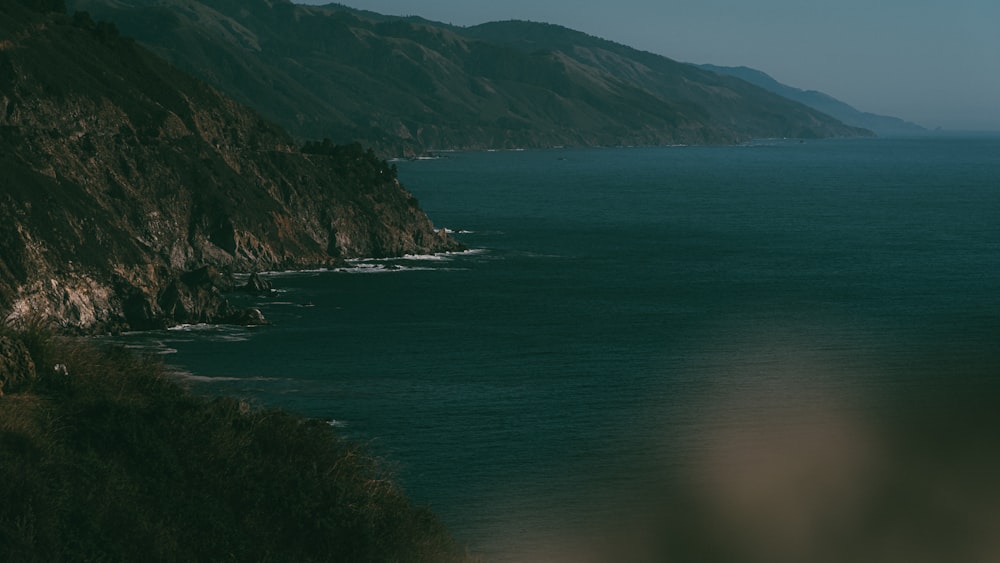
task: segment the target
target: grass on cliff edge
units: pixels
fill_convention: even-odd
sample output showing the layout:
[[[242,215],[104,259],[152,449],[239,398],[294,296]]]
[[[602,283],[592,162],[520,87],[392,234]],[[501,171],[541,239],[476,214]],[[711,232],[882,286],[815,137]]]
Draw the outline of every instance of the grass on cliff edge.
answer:
[[[343,561],[347,562],[432,561],[468,561],[437,519],[430,512],[413,506],[373,458],[339,437],[327,424],[274,410],[260,411],[232,399],[210,400],[194,396],[169,379],[161,365],[123,350],[99,346],[92,341],[51,337],[38,331],[4,332],[26,344],[38,368],[38,377],[23,389],[0,396],[0,560],[25,562],[90,561]],[[65,375],[52,369],[57,363],[67,366]]]

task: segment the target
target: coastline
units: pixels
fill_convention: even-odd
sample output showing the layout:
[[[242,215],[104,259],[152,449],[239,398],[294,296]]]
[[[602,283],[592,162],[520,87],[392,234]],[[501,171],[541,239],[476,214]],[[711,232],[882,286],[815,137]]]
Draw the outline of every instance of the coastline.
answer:
[[[37,327],[17,330],[6,326],[0,336],[0,390],[0,408],[0,495],[5,501],[0,507],[0,558],[11,561],[130,560],[243,560],[318,561],[323,560],[461,562],[474,561],[429,511],[411,503],[381,463],[337,432],[336,426],[273,409],[259,409],[233,398],[201,398],[181,388],[160,362],[137,356],[131,351],[89,340],[54,336]],[[10,379],[13,355],[30,368],[19,380]]]

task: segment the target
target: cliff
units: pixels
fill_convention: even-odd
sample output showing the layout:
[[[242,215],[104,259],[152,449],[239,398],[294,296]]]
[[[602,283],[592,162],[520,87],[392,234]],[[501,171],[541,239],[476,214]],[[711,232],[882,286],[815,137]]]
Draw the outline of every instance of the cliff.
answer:
[[[351,257],[372,257],[455,250],[461,245],[436,231],[415,200],[396,180],[395,169],[356,145],[304,153],[282,129],[119,35],[114,24],[96,23],[86,14],[67,15],[41,10],[60,6],[28,1],[0,3],[0,311],[15,318],[38,316],[55,320],[65,329],[79,331],[149,328],[177,323],[228,320],[255,322],[229,306],[222,293],[230,287],[228,272],[328,266]]]
[[[849,127],[824,114],[738,80],[557,26],[507,21],[464,29],[417,18],[396,18],[337,6],[300,6],[284,0],[70,0],[70,6],[115,23],[161,56],[264,114],[301,138],[329,137],[338,143],[360,141],[387,155],[414,154],[433,149],[467,149],[685,144],[732,144],[759,137],[821,137],[870,135],[867,131]]]

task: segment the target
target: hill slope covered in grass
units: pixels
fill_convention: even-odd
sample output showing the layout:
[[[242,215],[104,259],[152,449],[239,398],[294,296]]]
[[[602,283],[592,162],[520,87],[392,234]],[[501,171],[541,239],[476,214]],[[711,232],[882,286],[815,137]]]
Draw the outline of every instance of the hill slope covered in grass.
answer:
[[[416,562],[466,561],[466,557],[432,513],[412,505],[376,460],[343,439],[326,422],[299,418],[279,411],[254,409],[234,399],[204,399],[185,392],[157,362],[136,357],[129,351],[98,346],[94,341],[53,337],[36,328],[16,331],[5,328],[0,336],[0,506],[0,560],[15,562],[125,561]],[[11,378],[16,357],[22,376]]]
[[[87,10],[97,19],[107,19],[157,53],[273,119],[297,136],[372,144],[384,154],[418,153],[424,150],[567,146],[690,144],[730,144],[758,137],[820,137],[869,135],[867,131],[849,127],[824,114],[738,80],[553,25],[508,21],[465,29],[416,18],[395,18],[336,6],[301,6],[285,0],[71,0],[70,9]]]

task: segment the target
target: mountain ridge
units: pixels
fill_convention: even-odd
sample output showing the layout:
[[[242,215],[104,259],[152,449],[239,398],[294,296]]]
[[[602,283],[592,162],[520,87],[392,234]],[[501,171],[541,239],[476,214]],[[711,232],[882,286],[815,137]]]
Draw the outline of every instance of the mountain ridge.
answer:
[[[413,155],[432,149],[464,149],[677,144],[734,144],[756,137],[816,137],[869,135],[820,113],[753,86],[662,57],[633,50],[611,53],[643,76],[643,80],[609,71],[607,42],[574,32],[584,44],[578,49],[523,49],[479,36],[474,28],[461,28],[416,18],[376,17],[337,5],[301,6],[284,0],[235,2],[231,0],[138,0],[126,4],[113,0],[71,0],[70,7],[110,21],[168,60],[254,107],[301,138],[329,137],[336,142],[359,141],[375,147],[382,155]],[[656,64],[643,64],[628,57],[655,58]],[[590,58],[578,56],[580,49],[592,53]]]
[[[695,104],[700,97],[721,92],[739,92],[750,101],[755,111],[740,113],[723,103],[707,108],[716,120],[724,122],[738,122],[755,125],[758,132],[767,131],[766,119],[790,119],[798,117],[802,121],[815,120],[814,125],[833,125],[837,121],[826,116],[817,116],[807,105],[783,96],[776,100],[770,90],[760,91],[759,86],[744,80],[734,81],[726,76],[712,76],[692,69],[692,65],[557,25],[516,20],[498,22],[491,22],[466,28],[466,32],[474,37],[512,47],[527,52],[540,49],[565,52],[577,60],[591,62],[619,79],[633,81],[650,90],[665,93],[669,99],[684,99]],[[811,137],[808,128],[798,131],[785,129],[778,134],[762,134],[756,136]],[[643,72],[644,68],[655,72]]]
[[[860,111],[850,105],[827,94],[814,90],[806,90],[783,84],[762,71],[745,66],[729,67],[705,64],[695,66],[720,73],[733,76],[823,112],[836,118],[849,125],[869,129],[881,136],[929,134],[926,128],[899,118]]]

